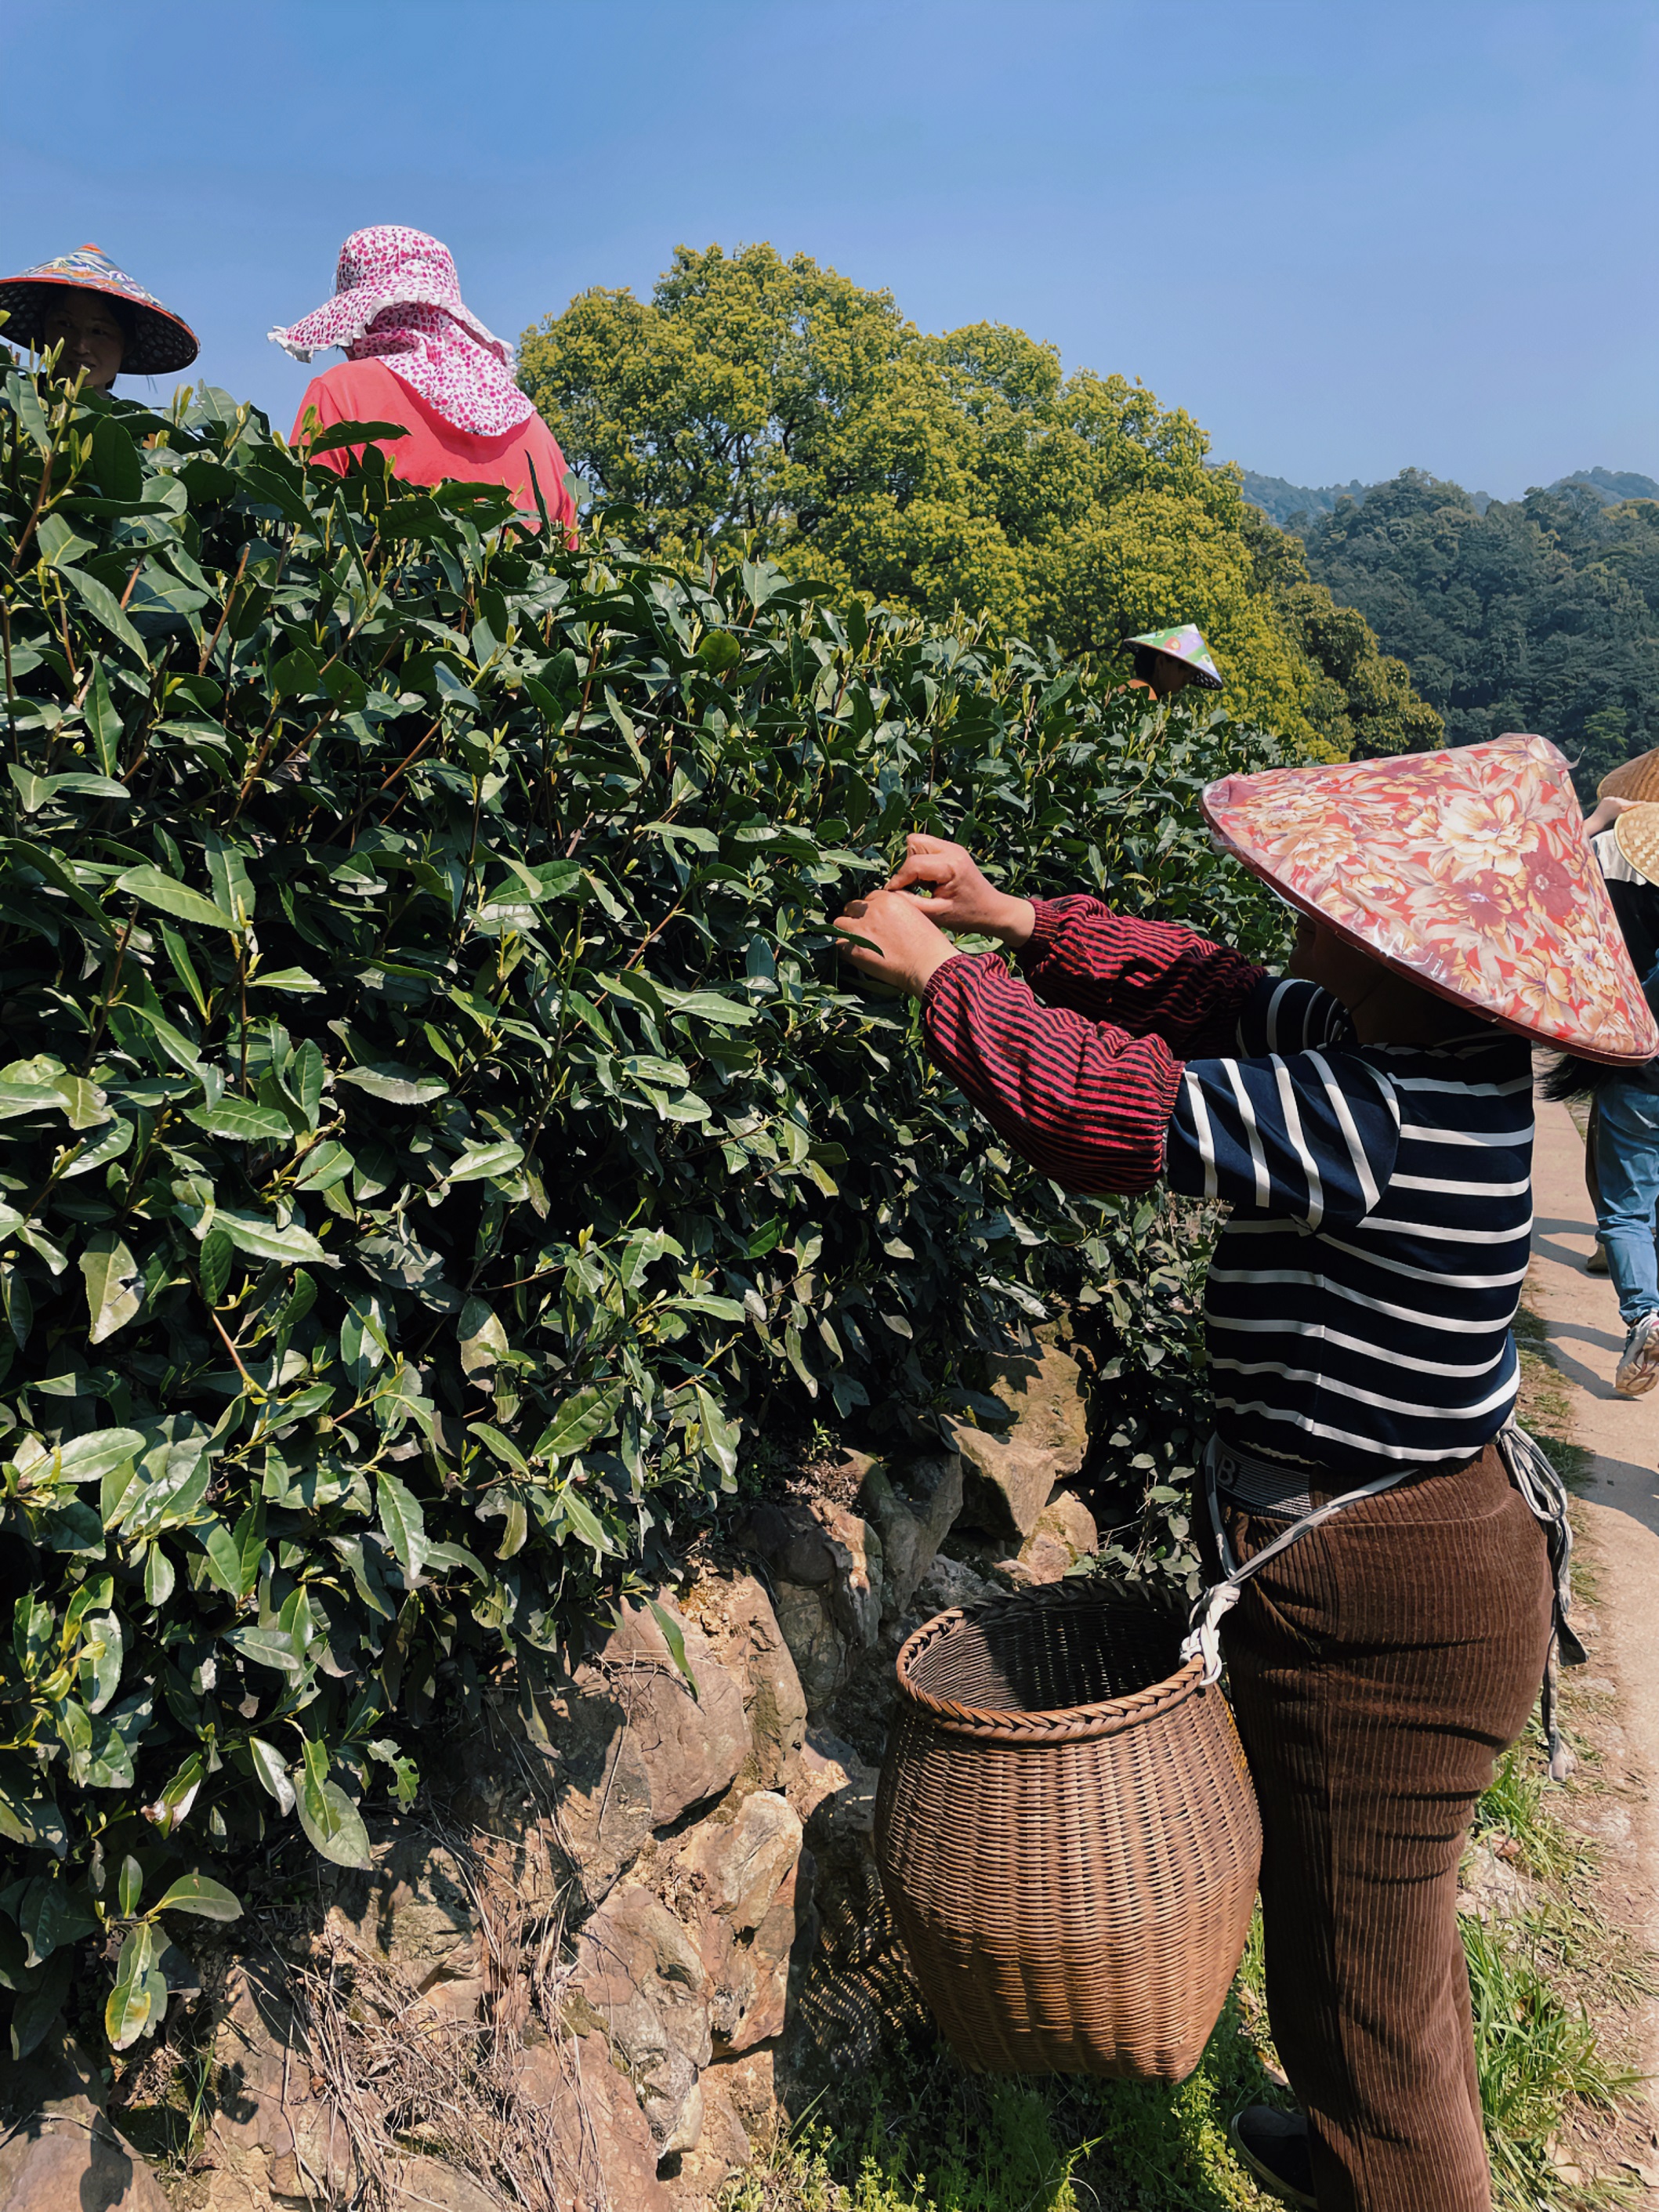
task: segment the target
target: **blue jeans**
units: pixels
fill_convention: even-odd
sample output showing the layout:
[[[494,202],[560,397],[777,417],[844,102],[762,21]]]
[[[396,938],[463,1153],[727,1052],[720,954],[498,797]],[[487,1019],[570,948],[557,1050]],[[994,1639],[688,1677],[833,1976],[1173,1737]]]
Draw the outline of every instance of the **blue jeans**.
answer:
[[[1627,1327],[1659,1307],[1659,1251],[1656,1250],[1654,1217],[1659,1197],[1659,1094],[1617,1079],[1607,1083],[1596,1095],[1595,1163],[1600,1188],[1597,1223],[1622,1316]]]

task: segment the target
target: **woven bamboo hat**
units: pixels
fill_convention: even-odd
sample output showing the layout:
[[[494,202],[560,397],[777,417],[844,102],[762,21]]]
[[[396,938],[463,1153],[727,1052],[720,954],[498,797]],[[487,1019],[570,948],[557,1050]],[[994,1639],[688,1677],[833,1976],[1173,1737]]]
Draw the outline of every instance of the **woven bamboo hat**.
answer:
[[[45,318],[54,292],[66,288],[98,292],[127,305],[133,332],[124,351],[120,372],[128,374],[173,374],[193,363],[200,349],[193,331],[94,244],[85,244],[71,252],[0,281],[0,307],[9,320],[0,326],[0,337],[37,350],[43,349]]]
[[[1565,759],[1541,736],[1510,734],[1490,742],[1432,753],[1225,778],[1205,790],[1202,804],[1217,842],[1298,909],[1323,920],[1360,951],[1482,1018],[1587,1058],[1613,1064],[1641,1063],[1659,1054],[1659,1037],[1586,836]]]
[[[1222,690],[1223,679],[1204,635],[1195,624],[1188,623],[1153,632],[1138,635],[1124,641],[1128,645],[1143,647],[1164,654],[1187,665],[1193,672],[1194,678],[1203,688]]]
[[[1613,832],[1620,854],[1648,884],[1659,885],[1659,803],[1647,802],[1636,805],[1618,817]]]
[[[1659,801],[1659,748],[1624,762],[1601,781],[1596,796],[1629,799],[1642,801]]]

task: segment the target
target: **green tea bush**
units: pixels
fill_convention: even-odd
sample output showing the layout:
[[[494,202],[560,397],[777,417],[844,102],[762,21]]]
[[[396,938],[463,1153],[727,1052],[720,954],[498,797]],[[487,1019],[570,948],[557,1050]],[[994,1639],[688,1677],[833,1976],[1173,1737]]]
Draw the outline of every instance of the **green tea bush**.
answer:
[[[166,1912],[236,1913],[213,1868],[292,1820],[325,1857],[361,1863],[368,1796],[412,1797],[421,1724],[509,1664],[525,1679],[605,1601],[660,1579],[680,1532],[716,1507],[753,1428],[817,1417],[898,1436],[975,1406],[976,1362],[1054,1294],[1089,1296],[1126,1389],[1159,1348],[1134,1332],[1193,1272],[1154,1207],[1073,1204],[1009,1158],[925,1059],[909,1009],[845,988],[826,924],[920,824],[961,835],[1023,884],[1087,885],[1267,945],[1272,912],[1209,852],[1192,800],[1205,777],[1275,757],[1272,743],[1202,714],[1158,714],[1047,653],[869,611],[815,605],[768,566],[676,575],[598,536],[575,554],[521,526],[496,491],[401,488],[375,452],[343,477],[289,453],[257,414],[206,392],[168,418],[11,374],[0,408],[0,616],[6,755],[0,842],[0,1970],[20,2050],[51,2022],[83,1940],[119,1958],[106,2023],[117,2047],[153,2027],[165,2002]]]

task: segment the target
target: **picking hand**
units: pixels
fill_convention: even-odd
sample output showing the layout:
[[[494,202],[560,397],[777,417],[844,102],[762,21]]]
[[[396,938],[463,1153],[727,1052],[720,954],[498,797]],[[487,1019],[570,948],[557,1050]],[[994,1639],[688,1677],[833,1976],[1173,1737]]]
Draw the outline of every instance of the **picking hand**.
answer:
[[[932,893],[925,908],[928,919],[941,927],[992,934],[1014,948],[1024,945],[1032,934],[1036,913],[1030,901],[1012,897],[995,890],[963,847],[924,834],[913,834],[907,837],[907,859],[884,889],[889,892],[902,891],[917,884],[929,886]]]
[[[833,926],[843,936],[866,939],[880,949],[873,951],[863,945],[849,943],[842,946],[842,956],[869,977],[920,996],[935,969],[953,957],[954,948],[929,916],[929,902],[882,890],[852,902]]]

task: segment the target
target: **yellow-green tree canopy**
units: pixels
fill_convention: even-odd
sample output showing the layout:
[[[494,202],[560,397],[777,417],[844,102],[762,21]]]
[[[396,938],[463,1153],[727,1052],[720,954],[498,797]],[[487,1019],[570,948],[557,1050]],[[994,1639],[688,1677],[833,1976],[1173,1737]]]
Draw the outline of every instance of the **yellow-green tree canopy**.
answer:
[[[1380,662],[1369,628],[1309,580],[1299,544],[1273,529],[1243,500],[1237,471],[1207,465],[1208,439],[1191,416],[1121,376],[1064,373],[1058,349],[1007,326],[984,324],[930,337],[902,316],[890,293],[865,289],[802,254],[787,260],[763,243],[732,253],[679,248],[647,303],[624,289],[592,289],[522,338],[521,380],[597,498],[639,510],[635,533],[666,557],[685,560],[741,536],[797,574],[942,618],[957,605],[1019,633],[1050,635],[1065,651],[1115,656],[1128,634],[1188,620],[1200,624],[1224,668],[1230,709],[1321,751],[1394,751],[1438,743],[1439,720],[1413,696],[1401,664]]]

